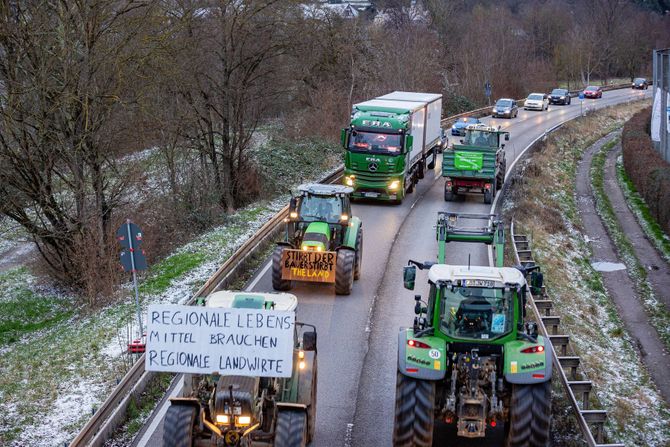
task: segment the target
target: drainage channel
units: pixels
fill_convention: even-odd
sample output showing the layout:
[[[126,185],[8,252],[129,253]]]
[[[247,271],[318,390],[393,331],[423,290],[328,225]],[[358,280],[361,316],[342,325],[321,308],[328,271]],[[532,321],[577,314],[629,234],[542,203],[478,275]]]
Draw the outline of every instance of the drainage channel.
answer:
[[[554,365],[561,365],[556,368],[561,382],[572,407],[579,426],[589,447],[624,447],[623,443],[606,443],[604,424],[607,418],[606,410],[591,408],[591,402],[590,398],[594,391],[593,383],[589,380],[581,365],[581,361],[570,344],[570,335],[561,334],[560,327],[560,316],[553,315],[553,302],[543,285],[540,291],[535,297],[529,289],[528,295],[532,298],[527,302],[531,307],[536,318],[542,335],[550,339],[553,347],[553,355]],[[526,268],[537,266],[532,257],[531,242],[527,235],[515,234],[514,222],[511,222],[511,234],[513,242],[516,263]]]

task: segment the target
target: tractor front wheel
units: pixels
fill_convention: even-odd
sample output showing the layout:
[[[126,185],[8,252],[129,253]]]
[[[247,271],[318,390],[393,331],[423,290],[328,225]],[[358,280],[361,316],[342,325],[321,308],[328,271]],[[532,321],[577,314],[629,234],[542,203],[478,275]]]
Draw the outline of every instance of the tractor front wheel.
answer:
[[[551,405],[550,390],[550,381],[541,384],[529,385],[523,385],[517,384],[513,385],[510,408],[510,418],[506,428],[507,435],[505,447],[541,447],[547,445],[549,438]]]
[[[359,280],[362,267],[363,247],[363,231],[362,227],[360,227],[357,235],[355,248],[356,250],[355,263],[354,276],[354,280]]]
[[[337,295],[350,295],[353,286],[355,262],[356,255],[354,251],[345,249],[340,249],[337,253],[335,285],[335,291]]]
[[[196,414],[196,408],[192,406],[180,405],[171,405],[168,409],[166,414],[163,435],[163,447],[191,447],[193,443],[193,430]]]
[[[305,412],[300,410],[279,410],[275,432],[274,447],[304,447],[307,443],[307,424]]]
[[[273,289],[281,291],[285,291],[290,290],[292,286],[292,282],[289,280],[282,280],[282,265],[281,265],[284,248],[285,247],[279,246],[274,249],[272,260],[272,283]]]
[[[409,378],[398,371],[397,376],[395,403],[395,414],[393,438],[393,447],[405,446],[410,447],[432,447],[434,422],[435,398],[436,389],[435,382],[431,381]]]

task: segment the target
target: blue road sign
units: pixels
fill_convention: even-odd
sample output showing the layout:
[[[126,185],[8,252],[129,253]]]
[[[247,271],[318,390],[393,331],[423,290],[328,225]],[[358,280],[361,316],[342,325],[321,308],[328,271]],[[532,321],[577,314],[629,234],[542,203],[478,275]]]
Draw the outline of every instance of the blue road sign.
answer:
[[[578,96],[580,100],[584,100],[585,97],[583,92],[580,92]]]

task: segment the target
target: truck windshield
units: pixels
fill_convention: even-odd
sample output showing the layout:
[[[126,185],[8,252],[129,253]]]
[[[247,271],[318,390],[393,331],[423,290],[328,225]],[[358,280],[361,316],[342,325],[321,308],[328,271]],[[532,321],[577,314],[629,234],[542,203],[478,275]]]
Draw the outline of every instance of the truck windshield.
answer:
[[[339,222],[342,211],[342,202],[338,197],[328,196],[306,195],[301,198],[299,209],[299,220],[309,222],[322,222],[335,223]]]
[[[443,298],[440,302],[440,329],[446,335],[454,338],[484,340],[498,338],[510,332],[513,328],[514,310],[514,293],[510,288],[506,291],[501,288],[457,287],[443,286],[440,292]]]
[[[397,134],[390,134],[366,132],[356,131],[352,131],[349,146],[350,150],[358,152],[365,152],[395,155],[400,153],[401,145],[401,135]]]
[[[498,136],[496,133],[474,130],[467,131],[463,142],[467,145],[477,146],[481,146],[498,147]]]

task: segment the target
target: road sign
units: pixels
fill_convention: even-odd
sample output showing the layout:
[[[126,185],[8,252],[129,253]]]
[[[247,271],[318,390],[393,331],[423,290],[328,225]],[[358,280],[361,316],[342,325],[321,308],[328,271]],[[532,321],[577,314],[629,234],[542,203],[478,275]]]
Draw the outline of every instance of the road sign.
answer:
[[[486,97],[490,97],[491,95],[491,86],[490,82],[487,81],[484,86],[485,92]]]
[[[578,97],[580,100],[584,100],[585,97],[583,92],[580,92],[578,96]]]
[[[131,242],[133,247],[137,247],[142,244],[142,233],[139,227],[135,224],[129,221],[127,223],[122,225],[116,232],[117,241],[126,249],[131,248]]]
[[[136,303],[137,318],[140,331],[140,340],[144,332],[142,323],[136,272],[139,270],[147,270],[146,256],[143,250],[139,248],[143,241],[142,233],[139,227],[127,219],[125,224],[121,225],[116,234],[117,240],[124,249],[120,252],[120,258],[121,264],[125,272],[132,272]]]

